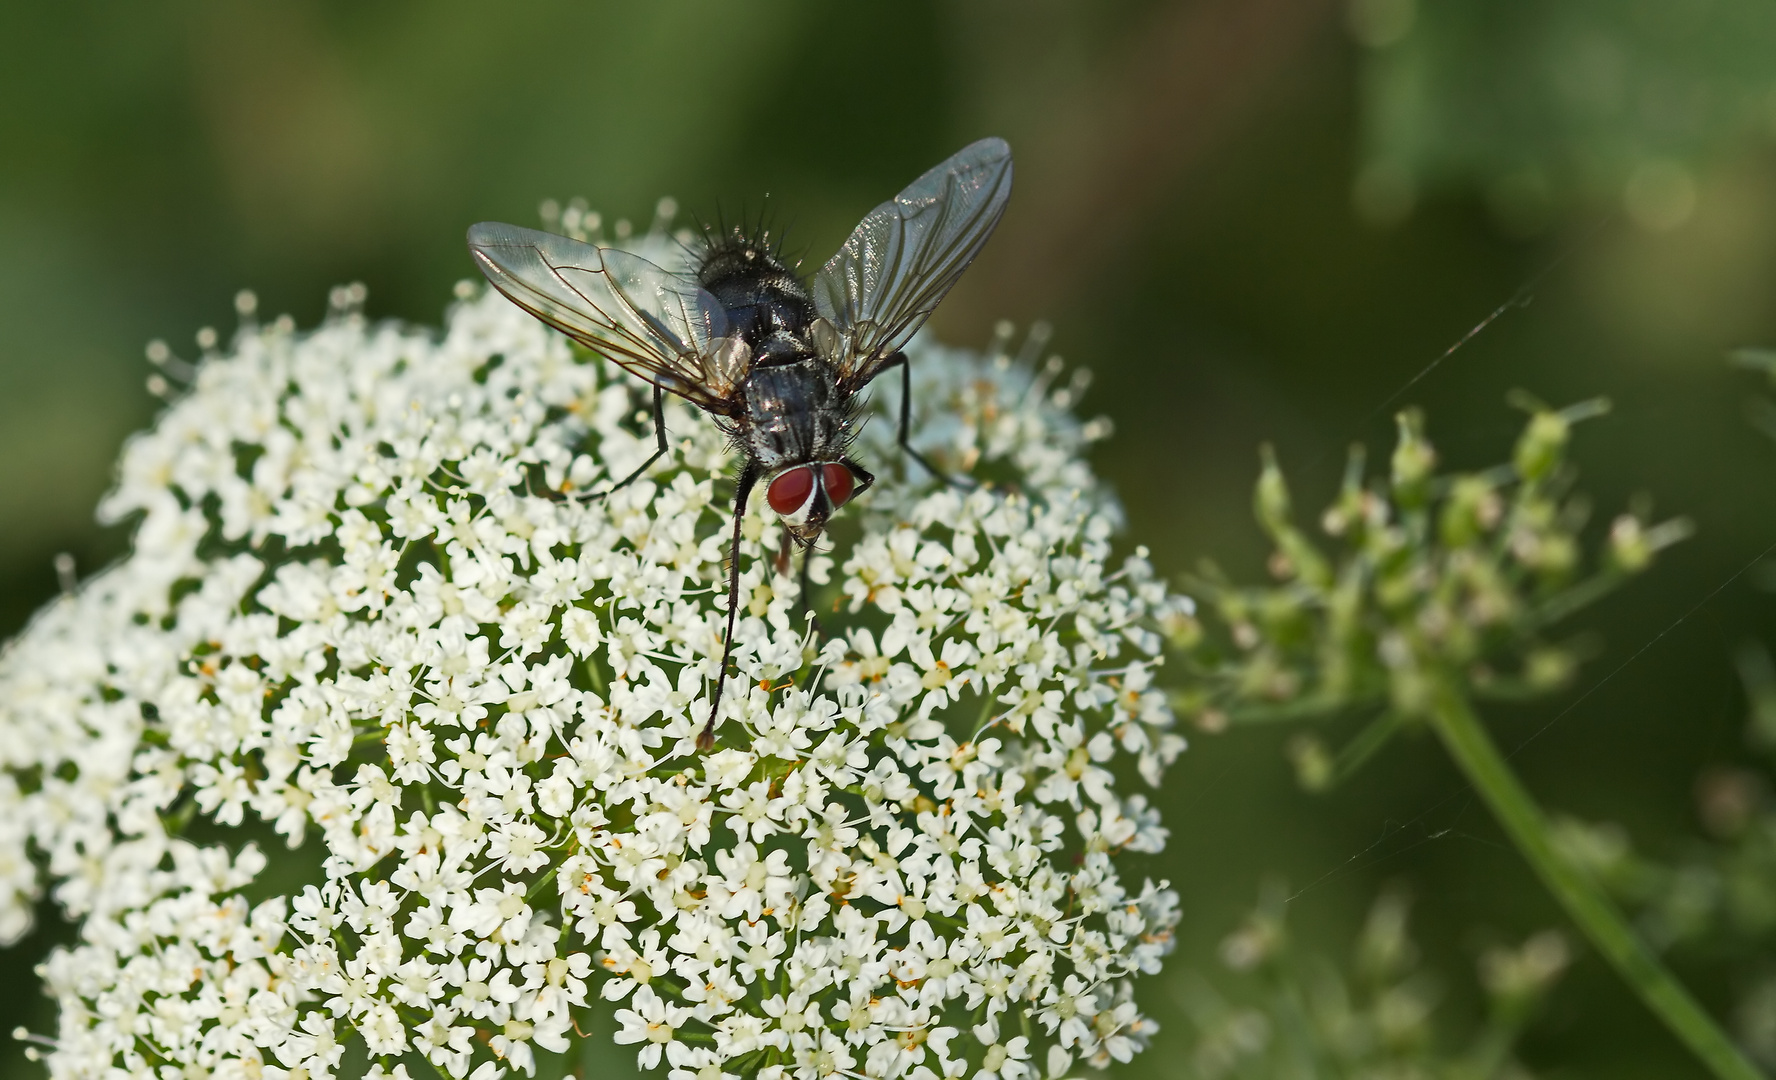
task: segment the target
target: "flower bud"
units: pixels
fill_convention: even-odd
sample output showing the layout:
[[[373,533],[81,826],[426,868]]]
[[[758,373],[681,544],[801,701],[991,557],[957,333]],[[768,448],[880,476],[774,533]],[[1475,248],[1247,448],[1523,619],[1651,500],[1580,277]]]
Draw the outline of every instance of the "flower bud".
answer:
[[[1397,414],[1398,440],[1391,462],[1392,478],[1395,499],[1403,509],[1415,509],[1423,505],[1428,495],[1428,482],[1435,468],[1436,456],[1434,449],[1424,436],[1423,414],[1418,409],[1408,409]]]
[[[1515,1003],[1539,997],[1558,978],[1570,961],[1570,950],[1559,931],[1547,930],[1532,936],[1518,949],[1496,948],[1487,951],[1480,963],[1480,974],[1483,985],[1496,998]]]
[[[1330,536],[1341,536],[1354,527],[1360,530],[1366,519],[1369,495],[1364,486],[1365,449],[1359,444],[1351,447],[1348,454],[1346,469],[1338,498],[1325,512],[1322,518],[1322,528]]]
[[[1568,684],[1576,672],[1578,662],[1569,651],[1553,647],[1535,649],[1526,656],[1524,664],[1524,677],[1532,688],[1542,691],[1558,689]]]
[[[1330,787],[1335,771],[1334,758],[1322,740],[1310,735],[1302,735],[1290,740],[1285,750],[1295,770],[1297,781],[1303,789],[1312,792],[1322,791]]]
[[[1268,531],[1273,533],[1288,527],[1291,507],[1290,497],[1286,482],[1276,460],[1273,447],[1267,443],[1261,447],[1262,470],[1254,494],[1254,511],[1261,525]]]
[[[1570,422],[1561,414],[1547,410],[1538,410],[1532,417],[1518,441],[1513,454],[1513,465],[1520,476],[1526,481],[1533,483],[1546,478],[1558,463],[1570,435]]]
[[[1453,548],[1466,547],[1476,542],[1496,525],[1501,515],[1500,501],[1491,484],[1484,477],[1466,476],[1456,481],[1444,506],[1439,525],[1440,534],[1444,544]]]
[[[1221,944],[1220,953],[1223,963],[1232,970],[1243,971],[1258,967],[1273,956],[1283,947],[1285,940],[1284,928],[1279,920],[1262,913],[1255,913],[1242,927],[1226,937]]]
[[[1200,622],[1192,615],[1179,608],[1174,608],[1161,616],[1160,623],[1162,631],[1173,648],[1181,652],[1186,652],[1195,648],[1202,641],[1202,627]]]

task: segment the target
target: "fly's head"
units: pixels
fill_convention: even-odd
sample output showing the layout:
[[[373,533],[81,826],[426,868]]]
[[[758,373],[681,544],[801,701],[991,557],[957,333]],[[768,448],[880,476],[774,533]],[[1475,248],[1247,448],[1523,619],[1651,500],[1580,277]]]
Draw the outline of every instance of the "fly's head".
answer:
[[[833,513],[873,483],[874,476],[848,458],[836,461],[802,463],[784,468],[771,477],[766,488],[767,502],[783,523],[790,536],[805,547],[817,541]]]
[[[817,541],[833,513],[873,483],[873,476],[849,457],[848,449],[854,438],[861,403],[839,386],[831,365],[813,357],[793,363],[755,368],[743,388],[744,407],[733,428],[736,446],[753,463],[765,485],[765,498],[792,537],[805,547]]]

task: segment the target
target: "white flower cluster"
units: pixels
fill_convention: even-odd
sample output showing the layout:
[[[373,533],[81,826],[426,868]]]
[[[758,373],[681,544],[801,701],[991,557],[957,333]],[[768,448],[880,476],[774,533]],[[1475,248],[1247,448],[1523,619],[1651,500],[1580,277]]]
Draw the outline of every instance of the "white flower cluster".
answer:
[[[776,520],[763,510],[746,519],[735,664],[713,753],[695,749],[723,640],[728,447],[714,425],[686,406],[668,414],[676,446],[646,479],[601,500],[580,497],[645,460],[653,433],[635,414],[646,389],[571,348],[497,295],[465,289],[442,338],[340,313],[312,333],[253,327],[197,367],[193,386],[129,446],[104,515],[139,518],[133,555],[45,610],[0,659],[0,936],[17,939],[44,889],[81,927],[42,969],[62,1019],[41,1053],[56,1078],[322,1080],[367,1052],[369,1074],[495,1078],[564,1048],[595,1019],[595,996],[618,1002],[614,1037],[678,1080],[843,1076],[1029,1080],[1129,1058],[1155,1030],[1131,1002],[1132,975],[1157,970],[1177,917],[1175,893],[1118,877],[1121,853],[1160,851],[1167,835],[1134,782],[1153,784],[1183,745],[1153,676],[1165,627],[1188,609],[1139,556],[1111,562],[1114,510],[1079,459],[1094,431],[1072,421],[1048,369],[924,344],[913,363],[926,449],[982,483],[947,488],[902,465],[887,423],[873,425],[858,452],[885,480],[840,518],[834,550],[811,567],[828,603],[809,621],[794,572],[780,572]],[[243,838],[269,828],[323,857],[315,882],[271,896],[266,854]]]

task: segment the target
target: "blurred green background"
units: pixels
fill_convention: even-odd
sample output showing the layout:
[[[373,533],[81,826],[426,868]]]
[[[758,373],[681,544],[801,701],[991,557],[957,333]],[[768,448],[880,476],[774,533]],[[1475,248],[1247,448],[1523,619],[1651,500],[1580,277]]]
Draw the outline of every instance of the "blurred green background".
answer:
[[[126,540],[91,520],[122,438],[154,415],[142,345],[159,336],[188,358],[199,327],[232,328],[234,291],[254,288],[263,314],[318,320],[331,284],[365,281],[370,315],[434,323],[469,265],[460,237],[476,219],[536,222],[539,200],[583,195],[607,217],[647,221],[662,193],[705,215],[768,197],[812,262],[821,262],[866,209],[970,139],[999,133],[1018,153],[1018,190],[1001,231],[933,323],[947,341],[984,344],[996,319],[1053,321],[1058,351],[1097,374],[1085,408],[1112,417],[1119,433],[1095,458],[1128,504],[1130,534],[1175,573],[1210,555],[1241,577],[1260,574],[1265,550],[1248,511],[1258,442],[1273,439],[1305,508],[1329,499],[1348,441],[1390,446],[1393,406],[1421,403],[1445,460],[1468,467],[1503,458],[1521,419],[1503,400],[1517,386],[1555,403],[1607,393],[1617,410],[1580,431],[1577,456],[1604,512],[1643,492],[1701,528],[1652,575],[1586,616],[1596,653],[1573,693],[1533,708],[1488,712],[1501,743],[1514,747],[1623,661],[1633,660],[1517,757],[1528,783],[1549,807],[1627,824],[1648,851],[1680,847],[1694,830],[1693,779],[1704,766],[1745,757],[1732,649],[1776,624],[1759,568],[1714,591],[1776,540],[1776,446],[1744,420],[1755,380],[1723,362],[1730,347],[1776,343],[1776,9],[1755,0],[1435,0],[1237,0],[836,4],[774,0],[643,4],[265,3],[0,5],[0,635],[11,633],[56,590],[53,555],[71,551],[85,573],[116,557]],[[1393,746],[1348,788],[1324,797],[1298,792],[1280,749],[1287,731],[1197,735],[1160,797],[1174,841],[1156,866],[1185,899],[1180,952],[1142,991],[1165,1030],[1124,1076],[1174,1076],[1188,1028],[1177,1013],[1181,972],[1214,969],[1214,949],[1273,874],[1304,890],[1289,907],[1298,934],[1339,954],[1384,882],[1410,887],[1426,962],[1446,973],[1450,1024],[1473,1006],[1472,963],[1484,944],[1560,923],[1558,912],[1428,740]],[[1597,961],[1583,954],[1521,1049],[1528,1064],[1552,1076],[1680,1077],[1701,1073]],[[0,957],[0,1017],[54,1030],[29,969],[68,930],[51,915],[33,938]],[[1724,1010],[1736,990],[1725,968],[1678,964],[1702,998]],[[1393,395],[1486,314],[1516,294],[1526,299],[1408,389]],[[41,1075],[6,1044],[0,1076]]]

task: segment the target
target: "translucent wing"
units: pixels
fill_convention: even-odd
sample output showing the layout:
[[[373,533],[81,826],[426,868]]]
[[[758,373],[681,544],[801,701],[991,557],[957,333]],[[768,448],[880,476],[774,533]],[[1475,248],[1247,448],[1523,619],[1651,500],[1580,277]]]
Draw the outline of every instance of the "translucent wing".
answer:
[[[881,364],[907,341],[941,301],[993,232],[1007,204],[1014,175],[1010,149],[1003,140],[990,138],[973,143],[925,173],[894,198],[871,211],[812,281],[816,310],[837,332],[836,338],[818,327],[815,340],[828,340],[842,380],[856,387],[869,381]]]
[[[636,375],[707,410],[725,414],[731,410],[731,394],[750,366],[750,350],[740,338],[728,336],[726,316],[718,301],[705,290],[633,254],[613,249],[603,249],[562,236],[488,221],[470,227],[467,242],[480,270],[501,293],[532,315]]]

